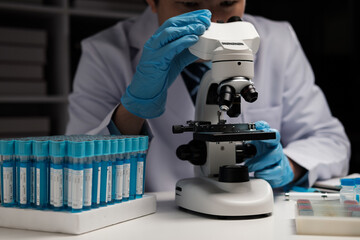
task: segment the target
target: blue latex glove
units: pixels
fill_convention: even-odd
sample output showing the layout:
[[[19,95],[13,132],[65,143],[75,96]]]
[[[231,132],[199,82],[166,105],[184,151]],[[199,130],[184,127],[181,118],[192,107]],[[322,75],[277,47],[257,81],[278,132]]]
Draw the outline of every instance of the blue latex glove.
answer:
[[[280,134],[277,130],[271,129],[267,122],[261,121],[255,123],[256,129],[258,130],[262,130],[266,132],[276,132],[276,139],[264,140],[250,141],[255,146],[257,150],[257,154],[252,158],[245,160],[245,165],[249,167],[249,172],[254,172],[256,178],[261,178],[269,182],[272,187],[275,188],[284,186],[292,181],[294,177],[294,174],[290,165],[289,161],[285,155],[284,155],[282,146],[280,142]]]
[[[150,39],[145,43],[140,61],[137,67],[136,72],[131,83],[127,89],[121,100],[124,107],[130,112],[142,118],[154,118],[160,116],[165,110],[165,106],[168,88],[173,82],[183,69],[185,67],[196,60],[198,58],[189,52],[188,48],[198,41],[198,36],[203,34],[210,25],[211,21],[211,12],[208,10],[200,10],[192,12],[186,13],[169,19],[163,23]]]

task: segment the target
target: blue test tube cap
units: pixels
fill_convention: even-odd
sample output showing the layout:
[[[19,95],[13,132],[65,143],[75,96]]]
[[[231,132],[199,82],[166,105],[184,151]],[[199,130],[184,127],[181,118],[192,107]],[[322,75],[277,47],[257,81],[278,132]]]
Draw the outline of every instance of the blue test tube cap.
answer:
[[[360,185],[360,178],[355,178],[355,183],[356,185]]]
[[[139,137],[135,136],[133,137],[132,138],[132,152],[138,152],[140,149],[140,144]]]
[[[24,156],[30,156],[32,153],[32,141],[30,140],[16,140],[14,145],[15,149],[15,155]]]
[[[354,186],[355,184],[355,180],[350,178],[345,178],[341,179],[341,185],[344,186]]]
[[[125,140],[124,138],[121,138],[117,139],[118,143],[118,153],[121,154],[125,153]]]
[[[111,140],[109,139],[104,139],[103,142],[103,155],[107,155],[111,154]]]
[[[95,145],[94,141],[90,140],[86,141],[85,142],[85,155],[88,157],[94,156],[95,152]]]
[[[117,154],[118,152],[118,143],[117,139],[112,139],[110,140],[111,144],[111,154]]]
[[[148,148],[148,136],[141,136],[139,140],[140,140],[140,151],[146,151]]]
[[[0,140],[0,154],[3,155],[14,155],[14,140],[10,140],[9,138],[9,140],[3,139],[4,140]]]
[[[65,157],[67,153],[67,143],[66,141],[56,140],[51,140],[49,143],[49,152],[50,156],[57,157]]]
[[[74,141],[70,141],[68,147],[68,156],[76,158],[81,158],[85,157],[85,142]]]
[[[99,156],[103,154],[103,141],[101,140],[94,140],[94,152],[95,156]]]
[[[132,150],[132,139],[129,137],[127,137],[123,140],[125,140],[125,151],[126,153],[130,153]]]
[[[32,151],[33,155],[38,156],[49,156],[49,142],[46,140],[34,140],[32,146]]]

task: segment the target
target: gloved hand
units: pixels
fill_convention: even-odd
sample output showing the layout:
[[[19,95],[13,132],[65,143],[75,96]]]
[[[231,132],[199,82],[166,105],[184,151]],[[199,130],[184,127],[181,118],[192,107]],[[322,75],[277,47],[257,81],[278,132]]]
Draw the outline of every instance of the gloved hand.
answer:
[[[165,110],[165,105],[167,94],[167,89],[186,66],[198,59],[189,52],[188,48],[198,41],[198,36],[203,34],[206,29],[210,26],[211,20],[211,12],[208,10],[199,10],[173,17],[164,22],[150,39],[145,43],[142,55],[131,83],[126,90],[126,93],[122,96],[121,101],[124,107],[130,112],[142,118],[154,118],[160,116]]]
[[[256,147],[257,151],[255,157],[245,160],[245,165],[249,167],[249,172],[254,172],[256,178],[261,178],[269,182],[272,187],[275,188],[284,186],[292,181],[294,177],[294,174],[290,165],[289,161],[285,155],[284,155],[282,146],[280,142],[280,134],[277,130],[271,129],[267,122],[261,121],[255,123],[255,124],[257,130],[262,130],[266,132],[276,132],[276,139],[264,140],[250,141]]]

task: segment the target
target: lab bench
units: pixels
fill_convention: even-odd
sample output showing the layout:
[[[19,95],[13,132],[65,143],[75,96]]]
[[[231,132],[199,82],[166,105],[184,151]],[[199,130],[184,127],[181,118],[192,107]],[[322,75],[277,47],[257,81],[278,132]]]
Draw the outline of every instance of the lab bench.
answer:
[[[175,192],[171,191],[169,192],[158,192],[154,193],[157,198],[157,211],[153,214],[117,224],[98,230],[79,235],[72,235],[56,233],[0,228],[0,239],[26,239],[30,240],[34,239],[82,239],[87,240],[96,239],[147,239],[166,240],[170,239],[174,240],[181,239],[205,239],[209,240],[214,239],[247,239],[245,240],[260,239],[274,240],[283,239],[338,239],[342,240],[351,239],[355,239],[353,237],[297,235],[295,227],[295,201],[285,201],[282,193],[275,193],[275,202],[273,214],[269,217],[249,219],[221,219],[202,216],[181,210],[175,205]]]

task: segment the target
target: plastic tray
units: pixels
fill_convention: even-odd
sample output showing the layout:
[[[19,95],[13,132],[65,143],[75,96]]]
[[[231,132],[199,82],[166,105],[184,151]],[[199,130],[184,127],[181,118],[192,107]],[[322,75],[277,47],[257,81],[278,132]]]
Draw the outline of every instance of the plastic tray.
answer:
[[[63,212],[58,212],[47,210],[22,209],[16,208],[0,207],[0,226],[2,227],[53,232],[58,232],[72,234],[81,234],[115,224],[147,215],[156,212],[156,197],[153,195],[144,195],[142,198],[108,206],[77,213]]]

